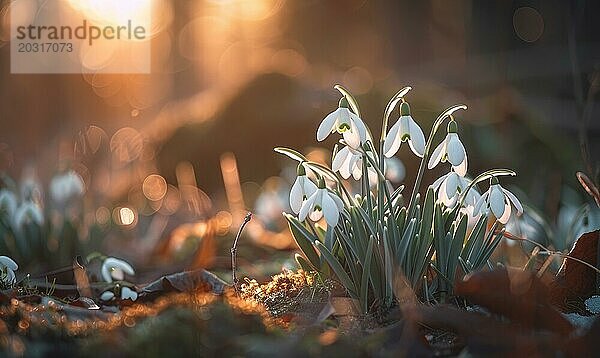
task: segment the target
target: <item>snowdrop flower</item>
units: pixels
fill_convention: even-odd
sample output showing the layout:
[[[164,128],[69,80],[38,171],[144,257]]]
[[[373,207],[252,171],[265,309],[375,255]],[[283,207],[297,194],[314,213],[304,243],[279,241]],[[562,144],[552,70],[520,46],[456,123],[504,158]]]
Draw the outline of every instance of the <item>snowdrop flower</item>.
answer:
[[[50,192],[52,199],[58,203],[63,203],[74,197],[81,196],[84,192],[85,185],[81,177],[74,171],[71,170],[63,174],[57,175],[51,180],[50,187]]]
[[[419,157],[423,157],[425,149],[425,138],[422,130],[419,125],[415,122],[410,113],[410,107],[407,102],[402,102],[400,106],[401,115],[396,123],[390,129],[386,137],[384,145],[384,153],[387,158],[391,157],[395,155],[404,141],[408,141],[409,146],[413,153]]]
[[[329,191],[325,186],[325,182],[323,178],[319,178],[318,188],[302,205],[299,215],[299,220],[303,221],[308,217],[313,221],[319,221],[324,216],[326,221],[329,226],[336,226],[338,222],[340,213],[343,209],[343,201],[334,193]]]
[[[486,212],[489,208],[498,221],[503,224],[507,223],[511,214],[511,202],[515,207],[519,215],[523,213],[523,209],[522,205],[516,196],[509,191],[503,188],[496,177],[492,177],[490,181],[490,186],[487,192],[484,193],[479,199],[475,205],[474,210],[475,213],[481,213]]]
[[[5,213],[7,217],[13,217],[16,210],[17,204],[17,200],[16,195],[12,192],[3,188],[0,192],[0,212]]]
[[[431,169],[435,167],[439,162],[449,162],[456,173],[462,177],[466,174],[467,168],[467,157],[465,149],[457,134],[457,126],[455,121],[451,120],[448,125],[447,134],[446,138],[436,147],[428,163],[428,168]]]
[[[21,228],[23,225],[31,223],[37,224],[39,226],[43,225],[44,219],[43,214],[41,208],[35,203],[31,201],[24,201],[19,207],[16,211],[14,217],[14,223],[16,228]]]
[[[126,286],[125,286],[120,289],[121,296],[121,300],[123,300],[128,299],[132,301],[136,301],[138,297],[138,293],[130,288]],[[103,301],[108,301],[112,300],[115,296],[114,292],[110,290],[107,290],[101,294],[100,299]]]
[[[352,175],[353,179],[358,181],[362,177],[363,161],[363,154],[357,150],[355,150],[348,146],[346,146],[336,153],[330,168],[335,172],[339,171],[342,178],[347,179]],[[377,181],[377,172],[372,168],[370,163],[367,160],[367,169],[369,173],[369,178],[372,178],[374,174]],[[366,153],[373,159],[373,154],[369,149]]]
[[[124,279],[124,274],[133,275],[135,274],[133,267],[128,263],[122,260],[113,257],[109,257],[104,260],[101,268],[102,278],[107,282],[112,282],[114,278],[114,280],[119,280],[119,281]]]
[[[406,175],[406,169],[402,161],[395,157],[390,158],[385,158],[384,162],[385,166],[385,175],[387,179],[394,183],[399,183],[403,181]]]
[[[297,177],[292,186],[290,192],[290,196],[289,200],[290,206],[293,212],[297,214],[300,212],[303,202],[317,191],[317,186],[307,177],[305,168],[301,162],[297,169]]]
[[[469,186],[470,182],[469,180],[459,175],[452,169],[450,172],[437,179],[431,186],[437,193],[438,202],[439,200],[446,206],[451,208],[455,206],[462,192]],[[464,202],[466,206],[474,206],[480,195],[475,188],[470,188],[467,194]]]
[[[18,265],[10,257],[4,256],[0,256],[0,271],[2,271],[2,279],[6,284],[10,284],[15,283],[16,279],[14,271],[18,270]]]
[[[332,112],[325,117],[319,126],[317,132],[317,140],[322,141],[328,137],[332,133],[336,131],[342,135],[346,144],[355,149],[367,141],[367,130],[365,125],[361,119],[349,109],[349,104],[347,99],[343,96],[340,100],[338,109]]]

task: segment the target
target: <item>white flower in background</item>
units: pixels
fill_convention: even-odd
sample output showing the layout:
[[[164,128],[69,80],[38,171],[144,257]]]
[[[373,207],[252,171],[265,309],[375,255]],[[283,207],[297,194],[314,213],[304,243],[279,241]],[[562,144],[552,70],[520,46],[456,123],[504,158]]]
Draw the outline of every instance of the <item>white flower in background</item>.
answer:
[[[136,301],[138,297],[138,293],[130,288],[126,286],[125,286],[120,289],[121,296],[121,300],[123,300],[128,299],[132,301]],[[101,301],[108,301],[112,300],[115,296],[114,292],[110,290],[107,290],[102,293],[100,297]]]
[[[107,282],[112,282],[114,278],[114,280],[118,280],[120,281],[124,279],[124,274],[133,275],[135,274],[133,267],[128,263],[122,260],[113,257],[109,257],[104,260],[101,268],[102,278]]]
[[[12,218],[15,213],[17,205],[17,199],[16,195],[12,192],[3,188],[0,192],[0,213],[6,214],[6,217]]]
[[[85,186],[81,177],[74,170],[69,170],[63,174],[59,174],[52,178],[50,185],[50,193],[53,200],[58,203],[63,203],[72,198],[80,196],[84,193]]]
[[[341,199],[334,193],[329,191],[325,186],[324,179],[320,178],[317,191],[310,196],[302,205],[299,215],[299,220],[303,221],[308,217],[315,222],[320,220],[324,216],[326,221],[329,226],[336,226],[338,222],[340,213],[343,209],[344,205]]]
[[[451,208],[455,206],[460,196],[469,185],[470,181],[451,170],[450,172],[437,179],[431,186],[437,193],[437,200],[442,202],[446,206]],[[475,188],[470,188],[467,194],[464,202],[465,206],[474,206],[480,195]]]
[[[18,265],[10,257],[4,256],[0,256],[0,271],[2,271],[2,279],[6,284],[10,284],[15,283],[16,279],[14,271],[18,270]]]
[[[43,225],[44,219],[42,210],[39,205],[31,201],[24,201],[18,208],[15,213],[14,218],[14,223],[15,227],[19,229],[24,225],[33,223],[39,226]]]
[[[33,169],[29,168],[25,173],[20,185],[21,191],[22,201],[37,201],[41,200],[42,195],[41,186],[35,176]]]
[[[291,188],[290,192],[290,196],[289,200],[292,211],[297,214],[300,212],[303,202],[306,200],[317,191],[317,186],[307,177],[305,168],[301,162],[297,169],[297,177]]]
[[[319,126],[317,132],[317,140],[322,141],[335,131],[343,135],[344,140],[347,145],[353,148],[358,148],[361,144],[366,142],[368,136],[366,127],[362,120],[355,114],[351,112],[347,99],[344,96],[340,101],[338,109],[332,112],[325,117]]]
[[[492,177],[490,181],[490,187],[479,199],[475,205],[474,210],[475,213],[483,213],[490,209],[492,213],[500,223],[505,224],[508,222],[511,214],[511,202],[515,207],[519,215],[523,213],[523,209],[522,205],[516,196],[509,191],[500,186],[497,177]]]
[[[404,141],[408,141],[410,147],[413,153],[419,157],[423,157],[425,148],[425,138],[421,127],[415,122],[410,113],[410,108],[407,102],[402,102],[400,106],[401,115],[398,120],[390,129],[386,137],[384,145],[384,153],[387,158],[391,157],[395,155]]]
[[[394,183],[399,183],[403,181],[406,175],[406,169],[402,161],[394,156],[390,158],[385,158],[384,162],[385,168],[385,175],[387,179]]]
[[[464,147],[457,134],[457,126],[455,121],[451,120],[448,125],[447,135],[443,141],[436,147],[428,163],[428,168],[431,169],[435,167],[438,163],[448,161],[456,173],[461,176],[465,176],[467,169],[467,155]]]

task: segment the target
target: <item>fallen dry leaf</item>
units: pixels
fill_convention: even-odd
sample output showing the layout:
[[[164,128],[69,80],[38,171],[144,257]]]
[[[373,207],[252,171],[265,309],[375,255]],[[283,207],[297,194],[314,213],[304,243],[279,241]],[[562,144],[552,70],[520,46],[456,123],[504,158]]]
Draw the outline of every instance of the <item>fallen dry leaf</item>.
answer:
[[[566,259],[563,264],[558,274],[556,279],[551,285],[550,290],[551,302],[558,307],[565,308],[568,300],[584,299],[595,293],[597,282],[597,272],[591,268],[577,261]],[[582,235],[574,244],[569,254],[569,256],[582,260],[597,267],[598,247],[598,242],[600,238],[600,230],[596,230]]]

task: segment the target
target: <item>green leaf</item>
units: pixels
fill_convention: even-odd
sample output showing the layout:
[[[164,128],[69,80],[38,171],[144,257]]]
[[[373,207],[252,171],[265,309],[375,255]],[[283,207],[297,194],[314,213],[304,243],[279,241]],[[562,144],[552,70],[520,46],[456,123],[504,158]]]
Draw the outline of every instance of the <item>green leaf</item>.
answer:
[[[314,271],[314,267],[301,255],[297,253],[295,255],[295,260],[301,269],[307,272],[309,272]]]
[[[322,255],[329,264],[338,278],[340,282],[346,289],[352,298],[359,299],[356,288],[353,282],[339,262],[333,255],[324,245],[317,241],[316,246]]]
[[[297,151],[289,148],[283,147],[278,147],[274,148],[275,152],[286,155],[290,158],[299,162],[303,162],[307,161],[307,159],[304,155]]]
[[[371,277],[371,260],[373,255],[373,251],[375,239],[371,238],[368,244],[364,262],[361,280],[360,295],[361,293],[360,299],[363,309],[363,313],[367,313],[368,309],[368,296],[369,280]]]
[[[320,260],[318,255],[314,247],[313,248],[313,243],[318,242],[317,238],[305,228],[299,220],[293,216],[288,214],[284,213],[284,215],[288,222],[292,234],[297,244],[301,250],[315,270],[319,270],[320,264]]]

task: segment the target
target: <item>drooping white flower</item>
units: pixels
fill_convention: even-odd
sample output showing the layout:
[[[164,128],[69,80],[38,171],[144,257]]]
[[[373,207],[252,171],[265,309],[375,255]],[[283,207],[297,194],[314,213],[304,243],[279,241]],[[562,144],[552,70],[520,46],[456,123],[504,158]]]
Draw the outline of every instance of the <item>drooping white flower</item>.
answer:
[[[136,301],[138,297],[138,293],[130,288],[125,286],[126,287],[122,287],[121,292],[121,300],[128,299],[132,301]]]
[[[84,193],[85,186],[81,177],[74,170],[70,170],[65,173],[57,175],[51,180],[50,187],[50,192],[52,199],[58,203],[63,203],[72,198],[80,196]]]
[[[437,199],[443,203],[446,206],[451,208],[455,206],[460,196],[470,184],[470,180],[458,175],[453,169],[450,172],[440,177],[431,185],[437,193]],[[479,199],[480,195],[476,189],[471,187],[466,195],[464,203],[467,206],[474,206],[476,201]]]
[[[123,300],[128,299],[132,301],[136,301],[138,297],[138,293],[130,288],[126,286],[123,286],[120,291],[121,300]],[[101,300],[106,302],[111,300],[115,297],[115,293],[111,290],[107,290],[102,293],[100,297]]]
[[[317,140],[322,141],[335,131],[343,135],[344,140],[347,145],[355,149],[365,142],[368,138],[367,130],[365,125],[361,119],[349,109],[349,104],[346,98],[344,96],[340,101],[338,109],[332,112],[325,117],[319,126],[317,132]]]
[[[114,280],[118,280],[120,281],[124,279],[124,274],[133,275],[135,274],[133,267],[128,263],[122,260],[113,257],[109,257],[104,260],[101,268],[102,278],[107,282],[112,282],[114,278]]]
[[[463,176],[466,174],[467,168],[467,155],[464,146],[460,140],[457,133],[457,126],[455,121],[451,120],[448,125],[448,130],[447,135],[443,141],[436,147],[428,163],[428,168],[431,169],[435,167],[438,163],[448,161],[452,166],[454,170],[458,175]]]
[[[337,152],[332,161],[332,171],[338,171],[343,179],[349,179],[351,175],[356,180],[361,180],[363,173],[363,165],[364,155],[362,152],[355,150],[348,146],[344,146],[341,150]],[[370,186],[375,186],[377,183],[378,175],[376,170],[372,166],[368,160],[366,163],[368,177]],[[374,160],[373,152],[369,150],[365,152]]]
[[[385,166],[385,175],[387,179],[394,183],[399,183],[403,181],[406,175],[406,169],[402,161],[396,157],[392,157],[390,158],[385,158],[384,162]]]
[[[19,206],[14,215],[14,224],[17,229],[20,229],[23,225],[31,223],[41,226],[44,222],[44,218],[42,210],[39,205],[31,201],[25,201]]]
[[[302,163],[298,165],[297,172],[297,177],[292,186],[290,192],[290,196],[289,200],[290,206],[293,212],[297,214],[299,213],[303,203],[306,200],[313,194],[317,191],[317,186],[310,180],[306,174],[306,171]]]
[[[511,208],[511,203],[516,208],[519,215],[523,213],[523,206],[515,195],[501,186],[496,177],[492,177],[490,181],[490,187],[479,199],[475,205],[474,210],[475,213],[482,213],[490,210],[500,223],[505,224],[507,223],[510,217],[512,209]]]
[[[9,257],[5,256],[0,256],[0,271],[2,271],[2,279],[5,283],[10,284],[15,283],[16,279],[14,271],[18,269],[16,262]]]
[[[408,141],[410,147],[413,153],[419,157],[423,157],[425,149],[425,138],[421,127],[415,122],[410,113],[410,106],[404,101],[400,106],[401,115],[398,120],[390,129],[386,137],[384,145],[384,153],[386,157],[391,157],[395,155],[404,141]]]
[[[0,214],[4,214],[7,218],[12,218],[15,213],[17,205],[17,198],[15,194],[11,191],[4,189],[0,190]]]
[[[304,221],[308,217],[313,221],[319,221],[324,216],[326,221],[329,226],[336,226],[338,222],[340,213],[343,209],[343,202],[336,194],[328,190],[325,186],[324,180],[320,177],[318,188],[302,205],[299,215],[299,220]]]
[[[352,148],[348,146],[344,146],[342,149],[337,152],[333,159],[332,164],[332,171],[338,171],[342,177],[342,178],[347,179],[351,176],[356,180],[360,180],[362,176],[363,162],[363,154],[359,151]]]

